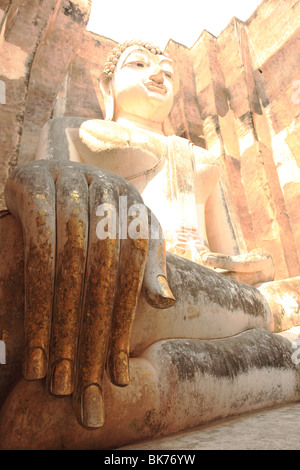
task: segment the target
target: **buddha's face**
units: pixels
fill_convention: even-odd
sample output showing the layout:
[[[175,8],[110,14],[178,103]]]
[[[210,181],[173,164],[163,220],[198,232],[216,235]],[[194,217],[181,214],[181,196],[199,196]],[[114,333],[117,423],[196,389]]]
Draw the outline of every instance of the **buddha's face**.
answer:
[[[114,96],[115,115],[115,119],[123,116],[135,118],[140,118],[158,123],[162,123],[167,117],[171,110],[173,102],[173,77],[174,73],[171,60],[163,55],[155,54],[141,46],[134,45],[127,48],[120,57],[112,78],[112,92]]]

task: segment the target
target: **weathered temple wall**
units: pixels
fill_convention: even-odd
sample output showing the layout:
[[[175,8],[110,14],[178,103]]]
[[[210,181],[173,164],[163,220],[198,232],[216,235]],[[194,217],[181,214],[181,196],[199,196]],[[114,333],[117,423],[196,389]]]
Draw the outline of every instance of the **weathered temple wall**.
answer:
[[[263,2],[245,24],[234,17],[218,38],[204,31],[190,52],[193,59],[198,100],[201,111],[206,147],[216,155],[220,155],[248,249],[258,246],[268,249],[275,259],[278,278],[299,274],[299,217],[296,210],[299,193],[299,164],[297,134],[299,130],[299,91],[300,63],[299,27],[300,5],[295,1],[271,1]]]
[[[211,151],[223,166],[224,184],[230,189],[232,204],[235,208],[248,251],[255,247],[268,248],[276,261],[276,279],[300,275],[300,214],[298,209],[300,198],[300,48],[299,39],[300,2],[296,0],[265,0],[245,23],[234,17],[218,38],[204,30],[191,50],[170,39],[167,48],[177,72],[174,107],[166,127],[168,131],[187,138]],[[86,31],[90,8],[90,0],[28,0],[0,0],[0,149],[0,208],[5,209],[3,190],[9,172],[19,163],[33,159],[41,128],[48,119],[57,116],[103,117],[103,106],[97,80],[109,51],[116,43],[112,40]]]

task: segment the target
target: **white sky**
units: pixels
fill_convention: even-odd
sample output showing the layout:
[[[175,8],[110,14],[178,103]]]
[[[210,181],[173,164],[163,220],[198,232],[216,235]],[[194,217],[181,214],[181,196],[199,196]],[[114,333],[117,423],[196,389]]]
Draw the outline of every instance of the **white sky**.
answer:
[[[89,30],[119,42],[132,39],[139,39],[152,42],[163,49],[170,38],[190,48],[197,40],[204,29],[217,36],[228,24],[234,15],[243,21],[247,20],[262,0],[137,0],[92,0],[92,9],[88,27]]]

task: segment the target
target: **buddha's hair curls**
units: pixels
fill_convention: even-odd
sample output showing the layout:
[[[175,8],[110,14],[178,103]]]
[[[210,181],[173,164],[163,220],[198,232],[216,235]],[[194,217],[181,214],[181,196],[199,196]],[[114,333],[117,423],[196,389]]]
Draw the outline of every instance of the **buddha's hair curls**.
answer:
[[[163,51],[158,47],[151,43],[138,40],[131,40],[117,45],[112,51],[108,57],[105,64],[104,71],[111,79],[112,76],[118,61],[122,53],[129,47],[135,45],[141,46],[145,48],[154,54],[164,55],[164,56],[168,57],[168,54],[164,51]]]

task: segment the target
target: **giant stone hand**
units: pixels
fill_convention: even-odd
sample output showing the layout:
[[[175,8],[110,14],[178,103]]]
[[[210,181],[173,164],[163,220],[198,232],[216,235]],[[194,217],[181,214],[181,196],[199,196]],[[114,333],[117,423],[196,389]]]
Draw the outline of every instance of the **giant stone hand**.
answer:
[[[8,209],[21,223],[23,228],[25,267],[25,316],[24,324],[25,346],[23,370],[25,379],[34,380],[46,377],[50,393],[60,396],[73,394],[74,408],[77,419],[85,427],[92,428],[101,426],[104,420],[102,388],[105,366],[112,384],[125,387],[129,381],[128,363],[130,335],[137,302],[143,282],[145,295],[149,302],[157,308],[165,308],[173,304],[175,300],[169,288],[166,278],[164,245],[161,237],[154,240],[138,236],[133,238],[120,236],[118,223],[115,237],[98,237],[97,232],[97,208],[103,204],[110,204],[118,210],[120,196],[126,196],[128,205],[142,202],[141,196],[132,185],[116,175],[84,164],[51,160],[43,160],[26,163],[17,168],[8,179],[5,196]],[[127,233],[127,228],[120,225],[120,232]],[[130,217],[126,217],[125,224],[130,224]]]

